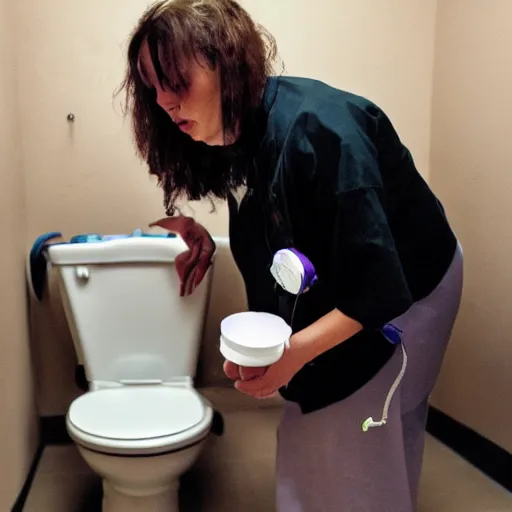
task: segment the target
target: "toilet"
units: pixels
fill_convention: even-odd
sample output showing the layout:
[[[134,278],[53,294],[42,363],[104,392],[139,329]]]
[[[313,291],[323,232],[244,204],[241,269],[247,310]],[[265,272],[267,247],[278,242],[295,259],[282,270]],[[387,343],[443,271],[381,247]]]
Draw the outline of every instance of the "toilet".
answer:
[[[66,420],[68,431],[85,461],[103,480],[103,512],[178,512],[178,492],[180,476],[194,464],[210,432],[213,416],[213,408],[193,387],[211,280],[210,272],[190,297],[179,297],[180,283],[174,268],[175,257],[188,248],[180,238],[174,236],[148,235],[105,238],[85,238],[83,242],[51,245],[48,250],[48,261],[57,269],[64,308],[80,363],[84,366],[90,390],[72,402]]]

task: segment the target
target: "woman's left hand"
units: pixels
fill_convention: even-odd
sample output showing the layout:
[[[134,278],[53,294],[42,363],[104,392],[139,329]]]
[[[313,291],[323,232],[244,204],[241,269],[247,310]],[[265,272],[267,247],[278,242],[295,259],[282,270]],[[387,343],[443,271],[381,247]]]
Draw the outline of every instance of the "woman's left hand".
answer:
[[[298,371],[303,367],[306,362],[301,356],[300,352],[292,346],[286,349],[281,359],[269,367],[262,377],[252,379],[247,381],[237,380],[235,386],[238,391],[250,396],[261,399],[270,397],[276,393],[282,387],[287,385]]]
[[[150,227],[158,226],[170,232],[180,235],[180,236],[188,247],[190,249],[178,255],[175,260],[175,266],[181,283],[180,292],[181,297],[189,296],[202,281],[211,265],[212,258],[215,252],[216,247],[212,238],[206,229],[192,218],[179,215],[181,216],[163,218],[150,224]]]

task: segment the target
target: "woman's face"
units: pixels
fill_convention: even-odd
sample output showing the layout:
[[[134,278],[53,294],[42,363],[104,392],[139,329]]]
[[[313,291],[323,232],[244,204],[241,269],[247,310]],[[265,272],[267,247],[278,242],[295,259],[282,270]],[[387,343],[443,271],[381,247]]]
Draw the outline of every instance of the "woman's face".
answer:
[[[220,78],[218,70],[212,70],[204,60],[190,59],[186,69],[189,86],[186,91],[177,93],[170,90],[160,84],[152,61],[148,43],[144,42],[141,48],[140,59],[140,65],[144,71],[143,77],[156,92],[156,101],[160,107],[166,111],[176,125],[193,139],[197,141],[201,141],[209,145],[224,145],[224,138],[222,118],[222,106],[221,99]]]

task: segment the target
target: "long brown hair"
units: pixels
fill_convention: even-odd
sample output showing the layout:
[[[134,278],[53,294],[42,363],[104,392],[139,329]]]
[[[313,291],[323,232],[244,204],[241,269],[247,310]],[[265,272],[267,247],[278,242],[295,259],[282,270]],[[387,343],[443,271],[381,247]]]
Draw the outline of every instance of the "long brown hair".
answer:
[[[224,135],[226,139],[241,134],[241,140],[250,132],[267,78],[272,74],[276,51],[275,40],[266,30],[255,24],[249,15],[235,0],[164,0],[153,5],[142,16],[130,39],[126,74],[119,90],[126,93],[125,109],[131,114],[136,149],[138,154],[148,164],[150,174],[155,175],[164,191],[164,204],[169,216],[175,212],[177,198],[183,197],[193,201],[207,196],[225,199],[230,189],[241,184],[244,177],[233,171],[226,148],[214,148],[193,140],[178,129],[165,111],[156,104],[156,92],[147,86],[140,72],[139,56],[142,44],[147,41],[157,76],[162,85],[177,91],[184,90],[188,87],[186,74],[179,64],[189,59],[202,57],[212,69],[219,69],[221,82],[221,98]]]

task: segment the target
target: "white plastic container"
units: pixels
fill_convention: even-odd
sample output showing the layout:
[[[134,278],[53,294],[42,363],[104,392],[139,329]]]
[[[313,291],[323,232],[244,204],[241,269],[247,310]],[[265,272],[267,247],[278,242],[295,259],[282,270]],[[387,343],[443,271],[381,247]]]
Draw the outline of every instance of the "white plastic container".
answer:
[[[230,316],[224,319],[221,324],[220,350],[225,359],[241,366],[250,367],[263,367],[271,365],[280,359],[283,353],[292,333],[291,327],[281,318],[273,314],[258,312],[242,312]]]

